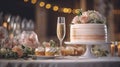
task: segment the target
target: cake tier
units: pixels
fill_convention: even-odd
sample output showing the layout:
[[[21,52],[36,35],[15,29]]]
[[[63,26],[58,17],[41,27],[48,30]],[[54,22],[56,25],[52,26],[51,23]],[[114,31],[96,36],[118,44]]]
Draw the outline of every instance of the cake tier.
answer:
[[[75,25],[71,25],[70,30],[70,41],[73,42],[106,42],[107,40],[107,30],[105,25],[103,24],[73,24]]]

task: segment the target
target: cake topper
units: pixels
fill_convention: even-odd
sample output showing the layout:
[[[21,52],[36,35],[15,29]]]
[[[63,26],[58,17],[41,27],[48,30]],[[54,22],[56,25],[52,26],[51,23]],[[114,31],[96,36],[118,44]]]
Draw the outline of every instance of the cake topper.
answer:
[[[82,12],[82,9],[80,9],[78,15],[73,18],[72,23],[73,24],[105,24],[106,20],[106,18],[101,14],[97,11],[93,10],[89,10],[84,12]]]

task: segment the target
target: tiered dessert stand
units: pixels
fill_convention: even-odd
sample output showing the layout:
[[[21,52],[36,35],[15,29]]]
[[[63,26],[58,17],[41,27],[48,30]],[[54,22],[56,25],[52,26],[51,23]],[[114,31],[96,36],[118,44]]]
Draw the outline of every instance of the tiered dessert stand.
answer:
[[[65,44],[73,45],[77,44],[78,45],[86,45],[86,49],[85,53],[81,56],[78,58],[93,58],[97,57],[93,55],[91,51],[92,45],[109,45],[111,43],[107,42],[65,42]]]

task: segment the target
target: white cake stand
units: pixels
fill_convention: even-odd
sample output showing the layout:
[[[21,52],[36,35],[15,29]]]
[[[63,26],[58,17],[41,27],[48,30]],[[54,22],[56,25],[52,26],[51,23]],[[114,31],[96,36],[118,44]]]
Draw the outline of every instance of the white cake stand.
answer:
[[[78,58],[95,58],[97,56],[94,56],[91,52],[92,45],[105,45],[110,44],[112,43],[100,42],[65,42],[65,44],[74,45],[74,44],[81,45],[86,45],[86,49],[85,53],[81,56]]]

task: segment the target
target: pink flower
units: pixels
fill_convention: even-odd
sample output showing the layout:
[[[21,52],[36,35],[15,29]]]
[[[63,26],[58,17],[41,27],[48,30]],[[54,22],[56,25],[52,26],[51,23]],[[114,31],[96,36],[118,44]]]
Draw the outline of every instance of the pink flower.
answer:
[[[80,17],[81,24],[82,22],[83,24],[88,22],[89,20],[89,16],[87,12],[84,12]]]
[[[21,36],[20,43],[21,43],[25,46],[29,47],[30,48],[36,48],[37,47],[39,42],[38,39],[37,34],[35,32],[31,31],[24,31]]]
[[[80,22],[79,17],[80,16],[75,16],[72,21],[73,24],[76,24]]]
[[[21,47],[19,46],[14,46],[12,49],[12,51],[17,53],[19,57],[22,57],[23,55],[23,51]]]
[[[36,48],[37,47],[37,43],[35,39],[33,38],[26,38],[24,42],[24,45],[31,48]]]

